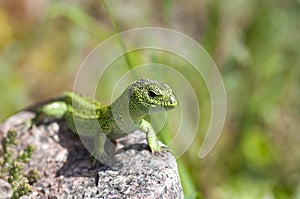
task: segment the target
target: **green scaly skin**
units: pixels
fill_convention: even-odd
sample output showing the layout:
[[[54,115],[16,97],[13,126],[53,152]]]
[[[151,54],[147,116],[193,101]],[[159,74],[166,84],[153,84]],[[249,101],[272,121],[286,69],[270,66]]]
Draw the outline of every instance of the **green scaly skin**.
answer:
[[[167,111],[173,109],[177,104],[177,100],[170,87],[166,84],[155,80],[143,79],[131,83],[119,98],[110,105],[102,107],[99,102],[91,100],[78,94],[71,92],[67,92],[61,97],[40,107],[36,112],[36,117],[32,120],[32,124],[45,117],[63,118],[71,129],[80,135],[95,138],[93,155],[99,160],[106,160],[106,153],[104,149],[104,146],[107,139],[112,140],[125,136],[137,130],[143,130],[147,135],[148,144],[152,152],[160,152],[161,148],[158,144],[156,134],[152,126],[145,118],[151,112]]]

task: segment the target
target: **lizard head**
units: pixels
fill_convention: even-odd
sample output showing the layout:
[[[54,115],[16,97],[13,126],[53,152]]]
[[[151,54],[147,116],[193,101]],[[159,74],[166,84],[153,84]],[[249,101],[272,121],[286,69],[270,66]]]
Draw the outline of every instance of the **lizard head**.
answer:
[[[131,91],[130,93],[131,97],[130,97],[133,102],[134,103],[139,104],[139,108],[141,109],[148,110],[152,112],[165,111],[173,109],[177,104],[177,100],[171,88],[166,84],[162,82],[155,80],[145,79],[141,79],[137,81],[136,81],[131,84]]]

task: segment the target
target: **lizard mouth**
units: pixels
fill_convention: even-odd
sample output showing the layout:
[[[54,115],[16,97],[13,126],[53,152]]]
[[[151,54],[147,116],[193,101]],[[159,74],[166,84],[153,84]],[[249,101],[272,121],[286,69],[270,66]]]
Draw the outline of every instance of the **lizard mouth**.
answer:
[[[164,110],[170,110],[177,106],[177,100],[175,96],[176,95],[172,95],[168,100],[158,101],[156,101],[152,102],[150,106],[153,108],[156,108]]]

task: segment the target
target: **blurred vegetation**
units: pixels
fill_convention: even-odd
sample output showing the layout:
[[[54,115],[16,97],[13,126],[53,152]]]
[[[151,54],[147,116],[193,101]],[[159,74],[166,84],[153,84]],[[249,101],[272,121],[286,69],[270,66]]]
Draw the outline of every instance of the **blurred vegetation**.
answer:
[[[81,1],[71,0],[60,3],[54,0],[46,1],[0,1],[0,85],[1,89],[0,106],[0,121],[8,116],[34,102],[57,95],[63,91],[72,89],[73,80],[80,64],[88,53],[99,43],[116,32],[138,27],[157,26],[178,30],[190,36],[203,45],[218,65],[225,83],[228,100],[227,113],[227,120],[220,140],[210,155],[200,161],[197,156],[203,135],[197,137],[192,146],[178,161],[186,198],[220,198],[224,199],[271,198],[281,199],[290,198],[300,198],[300,138],[299,134],[300,106],[300,0],[268,0],[264,1],[252,0],[197,1],[193,0],[180,1],[164,0],[159,1],[144,0],[142,4],[136,0],[128,1],[122,0],[110,1],[110,8],[104,6],[102,1]],[[204,133],[209,121],[209,98],[204,88],[203,93],[197,93],[201,109],[200,134]],[[153,55],[145,59],[175,65],[184,63],[170,60],[162,54],[157,56]],[[129,56],[132,66],[140,64],[144,58],[144,53],[133,53]],[[205,87],[205,83],[194,82],[190,72],[191,84],[195,87]],[[111,91],[101,90],[100,100],[105,102],[105,95]],[[116,77],[110,77],[105,81],[113,81]],[[116,70],[111,74],[120,74]]]

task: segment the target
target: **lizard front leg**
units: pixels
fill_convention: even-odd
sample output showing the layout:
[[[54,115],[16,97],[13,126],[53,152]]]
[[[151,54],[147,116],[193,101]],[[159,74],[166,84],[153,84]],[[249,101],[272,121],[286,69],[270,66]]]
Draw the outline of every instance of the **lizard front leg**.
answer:
[[[102,132],[98,132],[95,136],[94,144],[94,148],[92,154],[95,158],[102,162],[106,161],[107,155],[105,151],[105,144],[107,139],[106,134]]]
[[[147,134],[147,138],[148,144],[152,152],[152,153],[159,152],[162,150],[161,146],[158,145],[157,141],[157,137],[155,132],[153,128],[149,122],[143,119],[142,120],[140,126],[141,129]]]

